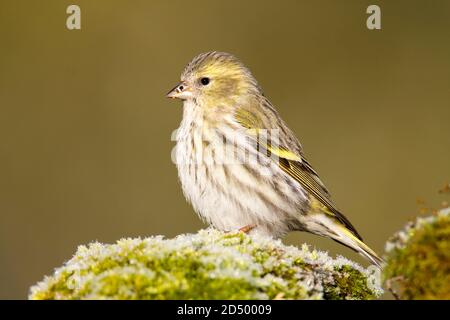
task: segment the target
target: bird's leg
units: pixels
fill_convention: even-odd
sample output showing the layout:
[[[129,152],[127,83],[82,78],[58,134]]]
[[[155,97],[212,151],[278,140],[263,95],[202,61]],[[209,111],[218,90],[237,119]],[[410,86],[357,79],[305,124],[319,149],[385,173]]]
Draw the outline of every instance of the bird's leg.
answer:
[[[243,227],[240,228],[239,231],[240,232],[246,233],[247,234],[257,226],[254,224],[252,225],[247,225]]]

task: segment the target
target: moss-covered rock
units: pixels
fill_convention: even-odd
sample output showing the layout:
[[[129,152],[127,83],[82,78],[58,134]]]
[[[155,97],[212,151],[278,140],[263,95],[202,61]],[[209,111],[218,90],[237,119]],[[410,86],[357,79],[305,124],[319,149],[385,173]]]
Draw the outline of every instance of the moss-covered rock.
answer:
[[[401,299],[450,299],[450,208],[440,210],[436,215],[425,218],[417,218],[416,221],[410,223],[401,231],[395,234],[386,245],[386,260],[387,264],[383,271],[383,278],[387,280],[391,279],[400,289],[399,294]]]
[[[332,259],[324,252],[310,251],[306,244],[301,249],[284,245],[279,241],[257,235],[249,235],[242,233],[223,233],[208,228],[192,235],[181,235],[173,239],[164,239],[160,236],[141,239],[123,239],[112,245],[94,243],[87,246],[80,246],[75,256],[62,267],[56,270],[53,276],[47,277],[31,289],[30,299],[281,299],[369,299],[377,297],[382,293],[379,283],[379,273],[376,268],[364,269],[358,265],[342,257]]]

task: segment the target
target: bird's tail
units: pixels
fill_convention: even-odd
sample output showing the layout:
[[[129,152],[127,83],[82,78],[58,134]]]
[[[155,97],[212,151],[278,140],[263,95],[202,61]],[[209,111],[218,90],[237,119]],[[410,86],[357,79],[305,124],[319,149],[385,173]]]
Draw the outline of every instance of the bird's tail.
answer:
[[[367,245],[363,241],[358,238],[350,231],[343,226],[338,226],[339,231],[335,232],[340,236],[336,237],[331,237],[336,241],[354,250],[363,256],[374,264],[381,268],[384,262],[382,258],[381,258]]]
[[[320,220],[320,224],[328,231],[326,232],[321,232],[321,234],[331,238],[342,245],[346,246],[355,251],[367,259],[374,264],[381,268],[384,263],[383,259],[378,256],[371,248],[362,241],[362,239],[351,231],[344,225],[332,217],[323,215],[315,216]]]

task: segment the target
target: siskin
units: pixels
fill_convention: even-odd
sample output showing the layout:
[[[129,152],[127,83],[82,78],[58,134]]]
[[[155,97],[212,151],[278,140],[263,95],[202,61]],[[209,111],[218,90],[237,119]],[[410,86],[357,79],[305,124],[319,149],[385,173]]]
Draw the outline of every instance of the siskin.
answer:
[[[327,189],[305,157],[300,143],[265,96],[256,80],[247,68],[231,54],[220,52],[209,52],[198,55],[187,66],[181,76],[181,81],[166,97],[183,99],[183,118],[177,133],[175,160],[184,195],[204,221],[220,230],[227,231],[237,229],[247,232],[251,230],[278,238],[291,231],[304,231],[330,238],[356,251],[378,266],[382,265],[382,259],[362,241],[361,237],[349,221],[335,206]]]

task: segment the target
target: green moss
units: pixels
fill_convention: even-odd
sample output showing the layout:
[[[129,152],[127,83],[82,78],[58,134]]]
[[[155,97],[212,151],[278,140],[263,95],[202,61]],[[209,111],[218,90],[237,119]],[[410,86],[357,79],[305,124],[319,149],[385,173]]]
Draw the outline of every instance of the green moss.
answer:
[[[241,233],[223,233],[213,230],[203,230],[193,235],[183,235],[167,240],[160,237],[154,237],[143,239],[123,239],[112,245],[105,245],[97,243],[79,247],[74,257],[52,275],[30,289],[30,299],[273,299],[277,298],[290,299],[372,299],[381,294],[376,275],[343,258],[331,259],[326,253],[311,251],[305,244],[301,249],[284,245],[279,241],[255,235],[248,235]]]
[[[450,207],[441,211],[436,215],[426,218],[419,218],[413,223],[408,224],[405,229],[394,235],[387,245],[387,265],[383,272],[383,279],[395,279],[396,285],[401,289],[399,293],[402,299],[450,299]]]
[[[342,296],[348,299],[357,299],[364,300],[376,298],[373,293],[367,286],[367,276],[358,270],[352,268],[347,265],[344,265],[340,267],[336,267],[336,271],[338,271],[339,276],[337,276],[334,283],[325,287],[325,295],[327,299],[338,299]]]

